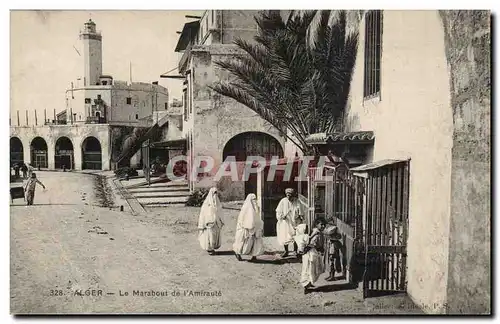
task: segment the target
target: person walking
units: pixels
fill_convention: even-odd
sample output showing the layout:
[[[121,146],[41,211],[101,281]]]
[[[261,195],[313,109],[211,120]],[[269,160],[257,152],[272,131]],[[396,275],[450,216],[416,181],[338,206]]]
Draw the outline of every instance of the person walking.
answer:
[[[294,247],[294,252],[297,253],[297,245],[294,241],[293,237],[295,234],[295,230],[298,225],[305,223],[305,215],[304,210],[293,188],[288,188],[284,191],[286,196],[280,201],[276,209],[277,226],[276,224],[278,243],[282,246],[284,246],[284,252],[281,256],[284,258],[289,255],[289,244],[293,243]]]
[[[34,198],[36,186],[36,184],[38,184],[42,186],[45,191],[46,188],[43,183],[42,183],[37,179],[36,175],[37,174],[33,172],[27,182],[24,188],[24,189],[26,193],[26,197],[27,205],[33,205]]]
[[[247,255],[251,256],[250,262],[256,260],[257,256],[264,254],[263,235],[263,230],[264,224],[260,217],[260,213],[255,194],[249,194],[246,199],[241,209],[237,220],[237,224],[235,236],[235,241],[233,245],[233,250],[238,261],[242,261],[241,255]]]
[[[216,249],[220,248],[221,244],[221,231],[224,224],[222,220],[222,206],[218,197],[217,188],[213,187],[210,190],[202,205],[198,222],[198,232],[199,230],[198,238],[201,248],[208,252],[210,255],[214,255]]]

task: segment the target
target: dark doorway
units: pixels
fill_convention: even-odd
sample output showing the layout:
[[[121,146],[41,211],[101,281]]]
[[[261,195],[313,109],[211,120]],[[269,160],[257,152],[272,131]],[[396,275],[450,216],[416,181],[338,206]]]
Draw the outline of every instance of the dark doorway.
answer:
[[[35,137],[31,142],[30,148],[31,152],[31,164],[36,168],[40,167],[41,168],[48,168],[48,147],[46,142],[43,138],[39,137]]]
[[[93,137],[87,137],[82,144],[82,169],[102,170],[102,152],[100,143],[97,138]]]
[[[68,137],[61,137],[56,141],[55,148],[55,169],[74,169],[74,150],[73,145],[71,141]]]
[[[236,162],[245,162],[248,156],[258,156],[263,157],[267,160],[271,160],[274,155],[282,159],[283,155],[283,150],[280,143],[273,136],[260,132],[245,132],[237,135],[230,139],[226,144],[223,151],[223,161],[229,156],[235,156]],[[245,196],[251,193],[257,194],[256,186],[257,182],[256,174],[251,174],[248,181],[245,182]]]
[[[24,158],[23,145],[21,141],[18,137],[11,137],[10,140],[10,160],[11,166],[15,164],[16,163],[22,163],[24,162]]]

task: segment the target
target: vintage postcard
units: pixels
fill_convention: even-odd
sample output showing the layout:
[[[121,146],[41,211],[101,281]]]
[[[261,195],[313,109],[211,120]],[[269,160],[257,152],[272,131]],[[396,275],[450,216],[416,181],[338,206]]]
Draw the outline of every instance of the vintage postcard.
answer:
[[[12,10],[10,16],[10,313],[16,315],[49,314],[120,314],[383,315],[448,314],[491,315],[491,34],[491,11],[483,10],[146,10],[142,11]]]

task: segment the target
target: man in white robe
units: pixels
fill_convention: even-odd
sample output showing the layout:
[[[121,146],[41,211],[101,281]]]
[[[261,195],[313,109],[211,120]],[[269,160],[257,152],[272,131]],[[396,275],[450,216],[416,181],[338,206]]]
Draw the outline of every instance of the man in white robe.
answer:
[[[304,209],[297,197],[293,188],[287,188],[285,191],[286,198],[281,199],[276,209],[277,227],[277,235],[278,243],[284,247],[284,252],[281,257],[287,257],[289,254],[289,244],[293,242],[295,254],[297,251],[297,245],[294,241],[295,230],[297,226],[305,222],[305,216]]]

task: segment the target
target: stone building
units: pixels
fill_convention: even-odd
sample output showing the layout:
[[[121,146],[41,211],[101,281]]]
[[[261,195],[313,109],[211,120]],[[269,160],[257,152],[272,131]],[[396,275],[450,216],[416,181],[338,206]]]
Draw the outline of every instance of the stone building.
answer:
[[[209,172],[202,178],[190,180],[190,189],[193,190],[198,187],[206,187],[214,185],[213,177],[216,173],[219,165],[229,155],[235,155],[237,161],[242,161],[249,155],[272,156],[283,156],[284,139],[277,130],[248,108],[231,99],[221,96],[209,88],[214,82],[228,79],[230,74],[214,65],[216,61],[229,59],[242,53],[233,42],[236,38],[252,41],[258,29],[254,17],[259,12],[246,10],[206,10],[202,16],[184,25],[177,44],[175,51],[183,53],[178,68],[181,75],[185,77],[183,93],[183,122],[182,129],[186,144],[189,163],[193,164],[197,156],[211,156],[215,161],[213,172]],[[245,187],[245,182],[233,182],[223,180],[218,184],[222,199],[243,199],[250,189]]]
[[[72,87],[66,91],[67,123],[84,123],[89,121],[97,123],[110,122],[128,123],[132,125],[140,119],[151,115],[156,111],[166,111],[168,107],[168,90],[157,82],[149,83],[114,80],[112,76],[102,74],[102,34],[96,30],[96,24],[90,19],[84,25],[84,30],[79,34],[84,46],[83,83],[81,77],[76,83],[72,83]]]
[[[416,303],[429,313],[491,313],[491,238],[490,135],[490,53],[491,49],[490,12],[485,11],[350,11],[347,16],[349,32],[359,31],[358,50],[345,121],[345,133],[374,132],[363,155],[365,164],[390,159],[409,162],[408,232],[406,246],[407,267],[406,272],[407,292]],[[314,142],[328,144],[342,154],[356,146],[345,142],[336,144],[334,134],[314,136]]]
[[[110,76],[102,75],[102,37],[93,21],[89,19],[80,35],[84,45],[83,80],[82,84],[72,84],[72,88],[66,91],[66,109],[58,113],[54,112],[54,122],[45,122],[45,125],[20,125],[19,116],[17,125],[11,125],[11,162],[25,162],[44,169],[87,169],[110,170],[120,166],[140,164],[140,151],[134,152],[120,161],[119,166],[116,162],[121,156],[127,144],[139,138],[168,112],[168,90],[156,82],[150,83],[116,81]]]

